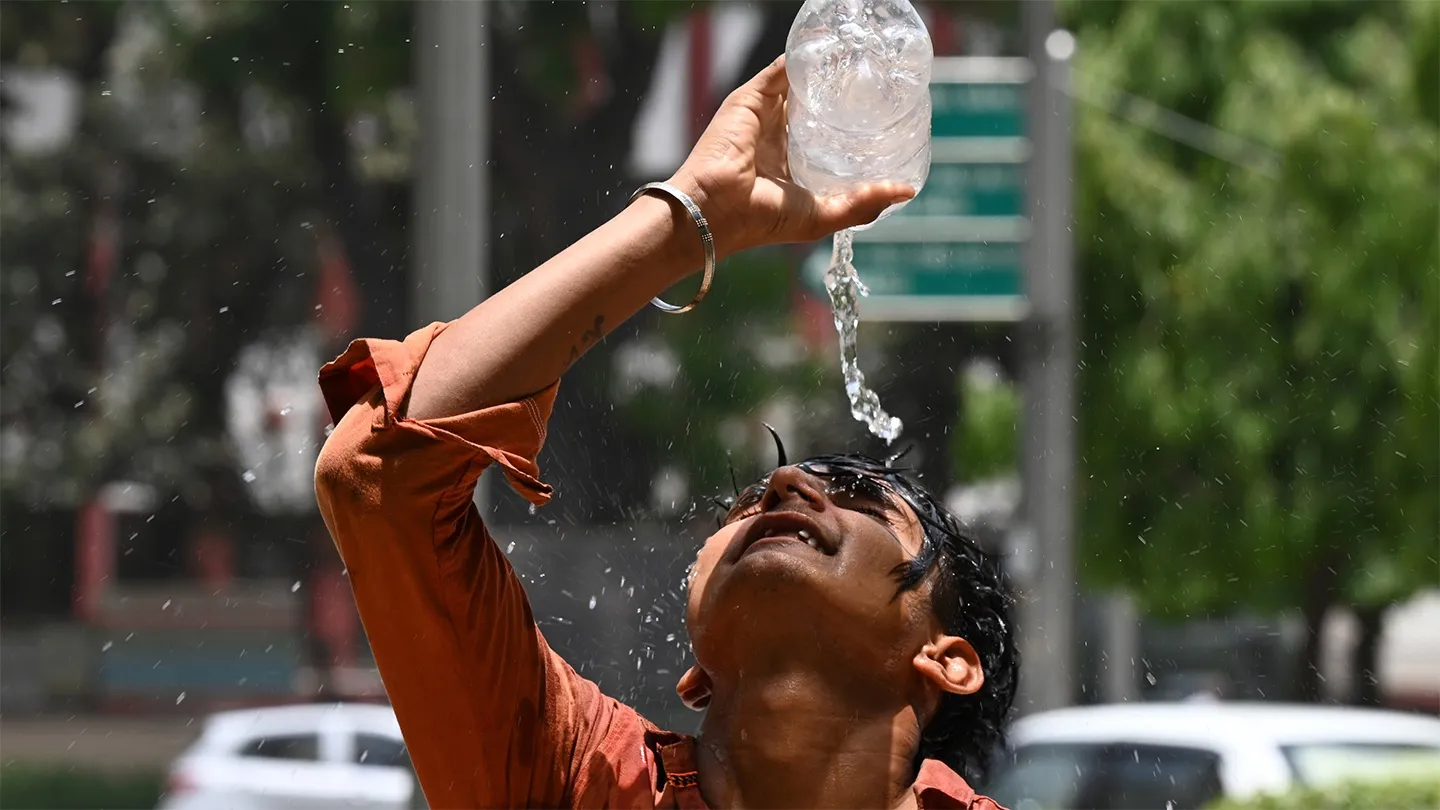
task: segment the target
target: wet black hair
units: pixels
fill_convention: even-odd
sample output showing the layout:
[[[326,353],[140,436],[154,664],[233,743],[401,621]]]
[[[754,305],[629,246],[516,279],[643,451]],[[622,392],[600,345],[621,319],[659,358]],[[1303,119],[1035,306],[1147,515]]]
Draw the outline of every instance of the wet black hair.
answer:
[[[801,462],[795,466],[827,481],[834,488],[869,498],[884,499],[887,492],[903,500],[917,514],[925,535],[918,555],[894,569],[898,595],[931,581],[930,605],[947,633],[965,639],[976,650],[985,677],[981,690],[969,695],[946,694],[923,731],[914,764],[916,773],[925,758],[942,761],[972,784],[983,782],[993,754],[1003,743],[1005,729],[1015,698],[1020,670],[1012,617],[1016,599],[1003,571],[999,555],[986,550],[945,505],[894,464],[904,453],[885,461],[861,454],[820,455]],[[781,467],[787,465],[783,445],[773,430]]]

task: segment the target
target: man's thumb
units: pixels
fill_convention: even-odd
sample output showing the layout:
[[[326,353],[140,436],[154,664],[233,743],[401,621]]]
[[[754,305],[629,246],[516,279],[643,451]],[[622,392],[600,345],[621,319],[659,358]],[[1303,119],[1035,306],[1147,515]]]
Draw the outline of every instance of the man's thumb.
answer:
[[[833,232],[871,223],[890,206],[909,200],[915,196],[915,189],[908,185],[896,183],[880,183],[866,186],[848,193],[827,198],[824,202],[826,230]]]

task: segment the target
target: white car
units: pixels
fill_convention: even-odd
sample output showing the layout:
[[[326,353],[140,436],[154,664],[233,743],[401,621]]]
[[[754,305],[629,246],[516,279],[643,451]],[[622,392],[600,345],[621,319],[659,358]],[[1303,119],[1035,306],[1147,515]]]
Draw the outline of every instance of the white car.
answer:
[[[1010,731],[1008,752],[996,761],[986,793],[1011,810],[1181,810],[1203,807],[1220,796],[1241,797],[1350,780],[1440,774],[1440,717],[1343,707],[1196,701],[1180,703],[1136,703],[1074,708],[1036,714],[1019,720]]]
[[[311,704],[222,712],[209,717],[198,740],[172,764],[161,810],[407,810],[425,805],[396,719],[390,707],[364,704]]]

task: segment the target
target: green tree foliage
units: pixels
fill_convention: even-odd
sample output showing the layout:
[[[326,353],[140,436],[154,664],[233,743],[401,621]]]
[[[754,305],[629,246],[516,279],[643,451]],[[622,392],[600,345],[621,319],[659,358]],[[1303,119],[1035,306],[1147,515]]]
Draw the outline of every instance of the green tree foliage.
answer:
[[[242,347],[268,331],[293,329],[311,321],[315,290],[315,233],[332,201],[304,146],[286,138],[262,144],[244,128],[239,96],[200,72],[188,74],[180,55],[192,41],[206,41],[205,20],[163,13],[172,7],[159,4],[96,3],[68,9],[56,3],[6,6],[5,64],[64,75],[75,83],[79,113],[74,128],[48,152],[3,155],[4,279],[3,408],[6,424],[4,493],[32,505],[58,509],[82,503],[104,482],[119,478],[143,480],[198,507],[240,489],[224,434],[224,384]],[[238,67],[241,52],[226,45],[227,60]],[[304,117],[288,119],[303,131]]]
[[[1247,799],[1226,799],[1211,805],[1210,810],[1430,810],[1440,805],[1440,780],[1422,774],[1413,779],[1379,782],[1354,782],[1341,785],[1310,788],[1299,788],[1279,795],[1263,795]]]
[[[1075,95],[1097,103],[1078,106],[1077,203],[1082,302],[1083,571],[1093,583],[1133,588],[1154,611],[1189,614],[1302,607],[1313,630],[1327,607],[1339,603],[1383,606],[1437,581],[1437,534],[1440,530],[1440,414],[1437,397],[1440,284],[1437,280],[1437,186],[1440,158],[1435,109],[1440,7],[1426,2],[1245,3],[1075,2],[1065,8],[1081,45]],[[1183,145],[1132,122],[1140,108],[1116,91],[1150,101],[1232,135]]]
[[[34,810],[77,810],[100,807],[135,810],[156,807],[164,793],[164,774],[140,770],[110,773],[64,765],[54,765],[10,761],[0,768],[0,806],[30,808]]]

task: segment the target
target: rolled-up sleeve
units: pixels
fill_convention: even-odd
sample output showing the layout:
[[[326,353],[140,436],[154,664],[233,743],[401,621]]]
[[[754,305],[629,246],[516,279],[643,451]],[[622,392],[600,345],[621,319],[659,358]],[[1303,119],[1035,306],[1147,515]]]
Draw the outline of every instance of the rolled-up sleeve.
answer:
[[[525,399],[453,417],[419,421],[405,418],[404,409],[414,376],[432,341],[446,326],[434,323],[402,341],[361,340],[321,370],[320,384],[335,426],[321,453],[315,477],[321,513],[346,565],[364,627],[429,803],[436,808],[473,807],[564,806],[586,759],[603,738],[614,706],[549,648],[539,632],[520,582],[488,533],[472,501],[479,475],[491,464],[499,464],[511,486],[537,506],[548,500],[552,490],[540,481],[536,462],[556,392],[555,385]]]

